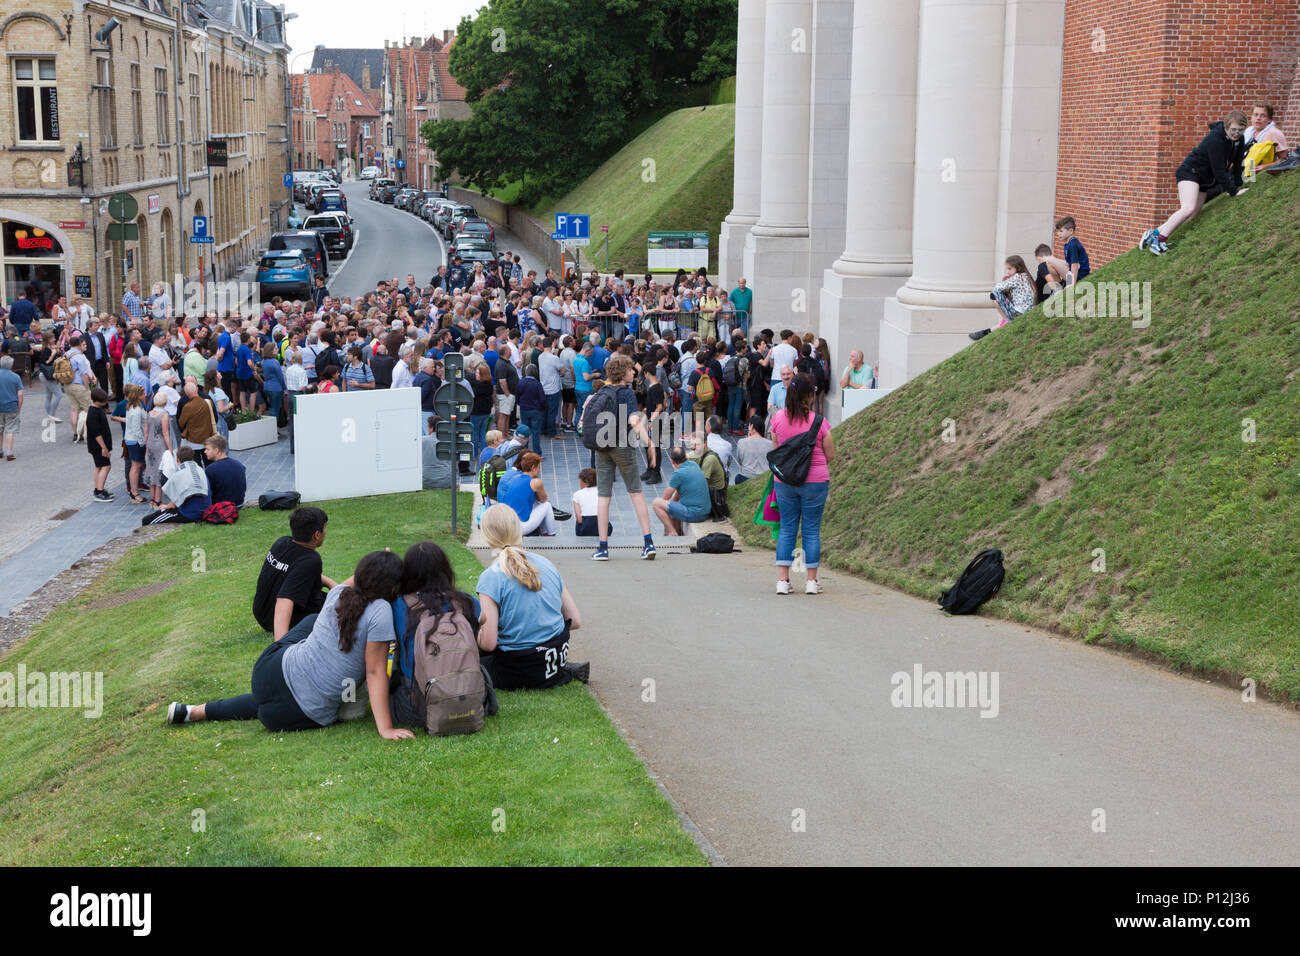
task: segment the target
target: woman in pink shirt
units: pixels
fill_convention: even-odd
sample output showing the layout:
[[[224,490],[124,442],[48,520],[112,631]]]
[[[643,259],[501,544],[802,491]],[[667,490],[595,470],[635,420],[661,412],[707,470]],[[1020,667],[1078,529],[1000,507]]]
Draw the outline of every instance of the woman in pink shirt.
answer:
[[[818,429],[806,482],[798,487],[774,479],[774,486],[780,517],[775,563],[778,568],[777,594],[791,594],[790,574],[796,538],[802,528],[802,542],[807,575],[805,594],[819,594],[823,590],[818,580],[821,545],[820,536],[822,515],[828,494],[830,478],[828,464],[836,456],[829,424],[822,418],[814,414],[815,388],[810,376],[801,373],[792,379],[787,389],[785,408],[771,416],[770,433],[774,447],[806,433],[816,424]]]

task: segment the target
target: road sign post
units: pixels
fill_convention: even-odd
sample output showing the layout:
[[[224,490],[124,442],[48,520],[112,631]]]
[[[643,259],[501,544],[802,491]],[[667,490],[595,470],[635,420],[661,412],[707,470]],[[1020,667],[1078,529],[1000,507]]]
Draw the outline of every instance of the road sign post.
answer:
[[[457,529],[457,523],[460,464],[469,464],[473,448],[470,416],[473,393],[464,379],[464,357],[457,352],[449,352],[444,357],[445,382],[436,392],[434,398],[435,411],[443,420],[438,423],[435,432],[438,444],[436,450],[437,458],[452,462],[452,484],[451,518],[453,534]]]
[[[109,198],[108,205],[109,213],[119,226],[117,230],[118,256],[122,264],[122,281],[120,295],[124,298],[128,287],[128,270],[125,251],[125,243],[128,231],[123,224],[131,224],[136,230],[136,238],[138,242],[138,227],[135,227],[134,220],[138,213],[138,202],[128,193],[118,193]]]

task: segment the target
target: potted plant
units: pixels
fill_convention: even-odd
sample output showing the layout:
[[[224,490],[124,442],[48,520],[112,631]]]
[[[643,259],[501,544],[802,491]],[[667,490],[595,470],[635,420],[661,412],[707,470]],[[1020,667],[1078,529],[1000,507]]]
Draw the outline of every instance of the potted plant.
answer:
[[[228,436],[228,449],[232,451],[242,451],[276,442],[278,438],[276,418],[269,416],[259,416],[253,413],[241,411],[235,414],[236,427],[230,430]]]

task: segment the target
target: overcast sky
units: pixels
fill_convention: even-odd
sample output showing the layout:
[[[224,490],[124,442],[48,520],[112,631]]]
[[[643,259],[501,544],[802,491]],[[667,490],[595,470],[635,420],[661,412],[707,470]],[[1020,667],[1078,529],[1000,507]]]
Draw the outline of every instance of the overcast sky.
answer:
[[[288,41],[294,52],[313,50],[315,46],[355,48],[382,48],[385,40],[396,41],[403,37],[441,35],[443,30],[455,29],[462,17],[486,5],[485,0],[360,0],[280,0],[288,13],[299,15],[287,25]],[[310,64],[311,56],[293,60],[293,72],[301,72]]]

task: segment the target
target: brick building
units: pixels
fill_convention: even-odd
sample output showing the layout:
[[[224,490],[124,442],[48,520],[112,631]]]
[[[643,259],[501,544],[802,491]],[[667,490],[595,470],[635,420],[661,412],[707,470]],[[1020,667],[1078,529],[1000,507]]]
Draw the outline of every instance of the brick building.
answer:
[[[1207,123],[1219,120],[1232,108],[1249,112],[1251,103],[1263,100],[1276,108],[1275,119],[1293,146],[1300,137],[1300,4],[1295,0],[1260,0],[1251,4],[1226,0],[1135,0],[1122,4],[1101,0],[1066,0],[1059,154],[1056,188],[1056,214],[1076,216],[1094,262],[1106,262],[1135,245],[1140,232],[1164,220],[1175,209],[1174,172],[1185,155],[1205,135]]]
[[[455,42],[455,32],[447,29],[440,39],[433,35],[425,41],[416,36],[403,45],[386,46],[382,87],[383,167],[388,175],[421,188],[430,188],[445,179],[448,171],[439,170],[434,153],[425,143],[419,131],[424,122],[468,118],[470,114],[464,90],[451,75],[447,67],[450,48]],[[403,168],[397,168],[397,161],[405,163]]]
[[[224,278],[261,250],[281,211],[274,206],[284,164],[283,101],[285,53],[280,10],[258,0],[217,0],[204,5],[205,18],[188,5],[179,25],[175,6],[155,0],[59,3],[42,0],[0,0],[0,46],[7,54],[0,64],[6,93],[0,100],[0,300],[9,303],[23,287],[40,299],[80,293],[100,311],[116,311],[124,283],[139,282],[146,291],[155,282],[197,277],[199,247],[188,242],[192,216],[208,216],[217,244],[206,247],[208,273]],[[108,197],[124,193],[136,200],[138,240],[109,242]],[[208,169],[206,140],[225,137],[230,159],[226,169]],[[97,37],[112,17],[119,25]],[[84,186],[72,184],[78,170]]]
[[[309,89],[310,101],[314,114],[314,148],[317,167],[333,167],[345,178],[352,178],[375,159],[378,147],[379,110],[366,92],[336,64],[328,72],[307,74],[305,80]]]
[[[743,275],[755,294],[754,317],[770,327],[812,327],[827,340],[837,369],[860,347],[885,387],[896,387],[971,344],[967,333],[992,326],[999,318],[988,297],[1009,254],[1031,259],[1038,243],[1052,243],[1054,220],[1071,214],[1096,267],[1135,246],[1144,229],[1162,222],[1177,206],[1174,171],[1212,122],[1262,101],[1274,106],[1279,127],[1295,141],[1300,133],[1300,0],[1127,0],[739,0],[733,205],[720,230],[720,281],[729,288]]]

